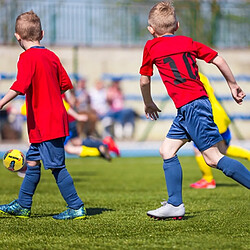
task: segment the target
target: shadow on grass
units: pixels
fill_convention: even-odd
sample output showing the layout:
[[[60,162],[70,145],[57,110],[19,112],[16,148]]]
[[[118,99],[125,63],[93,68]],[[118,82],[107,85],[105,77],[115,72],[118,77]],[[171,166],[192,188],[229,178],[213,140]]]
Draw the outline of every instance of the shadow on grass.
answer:
[[[216,183],[216,187],[232,187],[239,186],[239,184],[235,183]]]
[[[180,220],[184,221],[182,220],[188,220],[194,218],[198,216],[201,216],[204,212],[206,213],[210,213],[210,212],[212,213],[218,210],[214,209],[208,209],[210,210],[196,211],[195,211],[191,213],[185,213],[184,217]],[[171,218],[167,219],[169,218],[165,219],[166,220],[173,220],[173,218]],[[179,221],[177,218],[175,221]]]
[[[114,211],[116,210],[105,208],[86,208],[87,214],[88,216],[92,216],[96,215],[101,214],[104,212],[109,211]],[[54,214],[50,214],[38,215],[37,214],[31,215],[31,218],[35,218],[52,217],[53,215],[57,215],[59,213],[52,213]],[[23,219],[21,218],[20,218],[13,216],[5,214],[0,214],[0,219],[6,219],[10,218],[19,219]]]
[[[149,216],[149,219],[153,221],[182,221],[190,219],[196,217],[196,215],[185,215],[185,216],[181,218],[183,219],[179,219],[167,218],[161,219],[153,218]]]
[[[113,209],[103,208],[86,208],[87,214],[87,216],[92,216],[96,215],[101,214],[106,211],[114,211]],[[55,213],[51,214],[41,215],[35,215],[37,214],[30,216],[34,218],[49,217],[53,217],[51,216],[56,215],[59,213]]]
[[[86,208],[87,214],[88,216],[92,216],[96,215],[101,214],[106,211],[114,211],[113,209],[103,208]]]
[[[44,215],[46,214],[42,215],[37,215],[35,214],[30,216],[32,217],[28,218],[21,218],[11,215],[5,214],[1,215],[3,214],[0,214],[0,220],[3,219],[15,219],[24,221],[34,218],[38,218],[49,217],[53,217],[51,216],[55,215],[59,213],[55,213],[53,214],[48,214]]]

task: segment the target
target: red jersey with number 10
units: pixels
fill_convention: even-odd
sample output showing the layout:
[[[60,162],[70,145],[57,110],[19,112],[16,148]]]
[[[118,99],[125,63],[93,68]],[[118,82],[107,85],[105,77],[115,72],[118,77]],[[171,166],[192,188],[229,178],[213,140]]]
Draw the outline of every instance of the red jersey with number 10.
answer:
[[[151,76],[153,75],[153,63],[157,66],[160,75],[169,95],[175,103],[176,109],[194,100],[203,96],[208,96],[198,74],[198,67],[196,63],[196,58],[201,59],[209,63],[212,59],[216,57],[218,53],[207,46],[201,43],[192,40],[191,38],[183,36],[176,36],[165,36],[152,39],[147,42],[144,48],[143,59],[142,65],[140,69],[140,75]]]
[[[27,119],[28,130],[29,138],[31,143],[38,143],[62,137],[68,136],[69,133],[68,128],[68,123],[67,114],[62,101],[61,92],[73,88],[72,84],[65,70],[61,64],[59,58],[51,51],[43,47],[34,47],[27,50],[21,54],[18,63],[18,70],[17,79],[10,88],[13,90],[18,91],[26,95]]]

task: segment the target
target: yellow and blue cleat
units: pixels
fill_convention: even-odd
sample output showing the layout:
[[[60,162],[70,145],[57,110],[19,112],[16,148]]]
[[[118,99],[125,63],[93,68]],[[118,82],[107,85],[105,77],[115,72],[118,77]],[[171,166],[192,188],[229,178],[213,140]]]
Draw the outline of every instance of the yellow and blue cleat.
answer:
[[[11,202],[11,203],[3,205],[0,205],[0,212],[4,214],[11,215],[12,215],[19,218],[29,218],[31,214],[31,209],[25,208],[22,207],[17,201],[18,200],[15,200]]]
[[[76,210],[69,208],[63,212],[57,215],[54,215],[53,218],[57,220],[70,220],[85,219],[87,215],[86,210],[83,205],[81,208],[80,206],[80,208]]]

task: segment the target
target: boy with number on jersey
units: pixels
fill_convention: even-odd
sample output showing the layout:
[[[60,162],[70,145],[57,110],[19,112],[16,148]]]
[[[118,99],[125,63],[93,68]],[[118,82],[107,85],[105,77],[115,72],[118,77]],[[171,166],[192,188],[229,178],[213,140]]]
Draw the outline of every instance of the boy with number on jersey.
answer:
[[[160,152],[163,159],[163,166],[167,188],[168,196],[168,202],[163,202],[160,208],[147,212],[148,216],[159,219],[164,219],[168,218],[181,219],[185,213],[185,209],[182,198],[182,169],[176,153],[187,142],[193,140],[209,166],[219,169],[226,175],[230,177],[244,186],[250,189],[250,172],[241,163],[222,154],[219,152],[217,145],[222,139],[217,127],[213,120],[212,109],[207,94],[198,74],[198,67],[196,63],[196,59],[200,59],[213,64],[221,71],[227,82],[234,99],[238,104],[242,104],[245,94],[236,82],[234,77],[229,67],[225,61],[217,52],[206,46],[187,37],[174,35],[179,26],[176,16],[174,7],[170,1],[162,1],[153,6],[149,13],[148,22],[148,30],[153,35],[154,39],[147,41],[144,49],[142,65],[140,69],[140,85],[144,103],[146,117],[152,120],[157,120],[161,111],[154,102],[151,95],[151,77],[153,74],[153,65],[155,64],[158,69],[163,82],[169,95],[172,99],[177,109],[177,115],[165,139],[160,148]]]
[[[18,16],[16,20],[15,32],[15,36],[20,45],[25,51],[20,56],[18,63],[18,69],[17,78],[5,96],[0,101],[0,110],[6,104],[17,96],[26,94],[27,118],[27,122],[30,146],[26,156],[27,166],[27,171],[20,189],[18,199],[6,205],[0,205],[0,212],[22,218],[29,218],[31,213],[32,199],[40,179],[41,171],[41,165],[40,161],[42,161],[45,169],[50,169],[55,179],[61,193],[69,208],[61,213],[53,216],[54,219],[62,220],[71,219],[82,219],[86,217],[86,211],[83,203],[77,193],[72,179],[66,168],[65,163],[64,141],[65,137],[69,135],[67,113],[64,107],[61,94],[69,89],[73,88],[72,84],[58,57],[51,51],[40,45],[40,41],[43,37],[44,33],[42,29],[40,19],[33,11],[29,11]]]

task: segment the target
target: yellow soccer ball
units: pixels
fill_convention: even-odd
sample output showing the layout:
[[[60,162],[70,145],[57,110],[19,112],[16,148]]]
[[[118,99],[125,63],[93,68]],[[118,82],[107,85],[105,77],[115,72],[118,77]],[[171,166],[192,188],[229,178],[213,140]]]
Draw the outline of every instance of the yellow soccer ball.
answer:
[[[8,151],[7,151],[4,156],[3,159],[3,165],[9,170],[15,172],[20,171],[25,165],[25,158],[24,154],[20,151],[16,149],[12,149]]]

